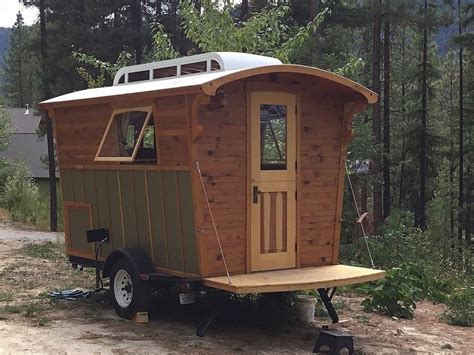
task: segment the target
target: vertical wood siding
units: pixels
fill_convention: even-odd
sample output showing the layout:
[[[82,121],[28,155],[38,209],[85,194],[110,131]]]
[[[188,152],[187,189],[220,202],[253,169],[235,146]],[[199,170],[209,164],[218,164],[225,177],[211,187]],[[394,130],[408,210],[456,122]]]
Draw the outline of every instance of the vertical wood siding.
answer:
[[[325,265],[333,263],[332,256],[334,244],[334,234],[336,218],[336,203],[338,191],[338,181],[339,169],[341,120],[343,113],[343,104],[338,105],[312,99],[311,92],[306,92],[302,94],[301,121],[301,163],[300,190],[298,194],[301,220],[300,239],[300,261],[302,267]]]
[[[195,233],[190,171],[150,171],[115,169],[71,169],[61,169],[62,185],[72,187],[64,194],[65,202],[80,202],[91,203],[93,228],[106,228],[110,230],[111,241],[106,245],[102,256],[106,257],[113,249],[124,247],[139,247],[147,251],[157,267],[191,275],[199,275],[199,269]],[[83,225],[87,210],[75,210],[69,207],[69,227],[68,233],[75,250],[81,251],[92,256],[90,245],[85,242],[87,236],[78,234],[77,225]],[[81,193],[73,193],[69,191],[78,191]]]

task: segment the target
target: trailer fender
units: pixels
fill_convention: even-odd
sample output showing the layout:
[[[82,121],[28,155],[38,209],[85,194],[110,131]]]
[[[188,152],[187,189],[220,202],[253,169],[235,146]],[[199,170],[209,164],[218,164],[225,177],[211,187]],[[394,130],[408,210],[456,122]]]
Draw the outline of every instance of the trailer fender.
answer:
[[[117,260],[121,258],[125,258],[129,260],[133,266],[137,274],[138,275],[142,273],[150,273],[154,271],[154,267],[150,257],[143,249],[137,248],[123,248],[112,251],[107,258],[104,265],[103,272],[103,277],[110,277],[112,266]]]

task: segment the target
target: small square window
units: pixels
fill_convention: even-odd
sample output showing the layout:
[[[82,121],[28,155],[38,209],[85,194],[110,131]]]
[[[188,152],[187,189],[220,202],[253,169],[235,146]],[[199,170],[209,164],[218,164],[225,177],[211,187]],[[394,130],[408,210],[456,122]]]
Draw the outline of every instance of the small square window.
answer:
[[[114,161],[133,162],[136,157],[141,160],[143,157],[139,150],[155,151],[154,158],[156,162],[156,152],[154,136],[154,127],[153,120],[150,120],[151,114],[151,106],[144,108],[135,108],[127,110],[115,110],[112,115],[102,140],[95,158],[96,161]]]

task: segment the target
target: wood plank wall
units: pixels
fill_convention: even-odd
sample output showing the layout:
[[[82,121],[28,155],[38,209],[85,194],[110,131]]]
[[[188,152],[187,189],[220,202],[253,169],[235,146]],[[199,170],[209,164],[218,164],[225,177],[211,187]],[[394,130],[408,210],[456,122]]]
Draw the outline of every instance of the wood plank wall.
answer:
[[[333,263],[332,257],[334,245],[336,214],[336,203],[338,191],[339,162],[340,158],[340,139],[343,110],[343,104],[335,104],[330,101],[324,101],[314,100],[314,95],[309,91],[305,91],[301,97],[301,119],[300,132],[301,136],[300,177],[300,190],[298,194],[301,220],[300,237],[300,263],[301,267],[311,266],[328,265]]]
[[[245,84],[241,82],[227,85],[224,89],[229,103],[221,109],[213,110],[202,109],[199,116],[199,122],[203,127],[203,136],[199,138],[199,158],[205,178],[205,183],[230,272],[234,274],[245,273],[247,260],[246,252],[247,238],[246,234],[247,162],[247,131],[246,120],[247,114]],[[299,129],[300,139],[299,184],[298,201],[300,224],[299,266],[303,267],[333,264],[332,258],[335,237],[336,203],[339,171],[341,119],[343,112],[343,103],[337,104],[326,99],[320,101],[312,90],[300,90],[300,116]],[[203,197],[202,206],[205,223],[205,235],[209,276],[226,275],[222,259],[210,219],[206,202]],[[286,81],[294,80],[288,77]]]
[[[227,85],[225,91],[228,101],[227,105],[219,109],[210,109],[202,108],[199,117],[199,124],[203,126],[203,135],[198,139],[199,160],[204,177],[205,185],[208,192],[210,204],[214,215],[230,274],[246,273],[246,231],[247,151],[247,118],[246,96],[243,82]],[[204,216],[204,234],[207,257],[207,268],[209,276],[225,275],[225,271],[221,255],[211,221],[206,201],[203,196],[201,203],[201,209]]]

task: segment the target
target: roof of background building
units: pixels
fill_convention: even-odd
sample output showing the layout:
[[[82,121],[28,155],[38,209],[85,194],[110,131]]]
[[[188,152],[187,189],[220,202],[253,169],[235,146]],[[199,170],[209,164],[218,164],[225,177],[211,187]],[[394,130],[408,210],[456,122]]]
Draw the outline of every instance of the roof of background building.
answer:
[[[25,108],[6,108],[12,122],[13,130],[8,148],[4,151],[0,151],[1,156],[13,161],[24,161],[28,166],[34,178],[49,178],[49,174],[47,166],[43,161],[47,156],[47,144],[46,139],[42,139],[38,137],[37,130],[41,117],[35,114],[31,108],[29,114],[25,114]]]

